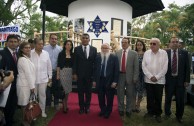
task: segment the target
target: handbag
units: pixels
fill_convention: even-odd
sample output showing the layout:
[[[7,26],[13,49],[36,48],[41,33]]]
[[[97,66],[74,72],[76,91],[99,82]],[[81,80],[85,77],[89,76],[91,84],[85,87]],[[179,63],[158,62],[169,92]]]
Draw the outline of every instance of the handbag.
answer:
[[[26,106],[24,112],[24,120],[30,123],[41,114],[41,109],[38,102],[37,101],[35,93],[31,93],[30,97],[29,102]]]

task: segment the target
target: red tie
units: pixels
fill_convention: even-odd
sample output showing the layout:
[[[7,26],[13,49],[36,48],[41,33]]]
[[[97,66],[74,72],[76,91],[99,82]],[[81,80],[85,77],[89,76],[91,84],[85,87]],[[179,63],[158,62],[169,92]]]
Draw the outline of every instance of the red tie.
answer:
[[[16,54],[15,50],[12,55],[15,63],[17,62]]]
[[[172,51],[174,52],[172,62],[172,74],[176,74],[177,70],[177,60],[176,51]]]
[[[121,72],[126,72],[126,64],[125,66],[126,62],[126,56],[125,55],[126,51],[124,49],[123,53],[122,60]]]

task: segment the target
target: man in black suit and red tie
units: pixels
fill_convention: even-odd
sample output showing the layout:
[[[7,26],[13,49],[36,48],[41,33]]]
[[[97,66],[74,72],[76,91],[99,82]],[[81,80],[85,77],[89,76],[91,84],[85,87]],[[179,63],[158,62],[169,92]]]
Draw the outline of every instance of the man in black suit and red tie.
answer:
[[[186,50],[178,49],[179,41],[177,37],[172,37],[170,41],[170,48],[171,49],[167,50],[168,58],[168,70],[166,76],[165,95],[165,114],[166,118],[169,118],[171,114],[171,103],[172,97],[175,93],[176,99],[176,117],[178,122],[181,123],[182,123],[182,118],[184,111],[184,107],[185,101],[184,103],[185,88],[189,85],[190,79],[190,70],[188,53]]]
[[[13,120],[14,115],[17,104],[16,86],[16,80],[18,72],[17,67],[17,53],[16,55],[17,48],[19,44],[19,39],[17,35],[9,35],[7,38],[7,47],[6,47],[0,52],[2,56],[2,59],[0,65],[0,69],[13,71],[14,76],[14,80],[11,85],[10,91],[8,97],[6,105],[4,109],[5,118],[6,122],[6,126],[12,126]]]
[[[79,113],[82,114],[85,112],[86,114],[89,113],[90,104],[91,98],[92,84],[94,65],[95,59],[97,54],[97,50],[96,48],[89,45],[90,38],[89,34],[85,33],[86,34],[83,34],[81,38],[82,44],[74,49],[74,54],[75,56],[73,68],[73,78],[78,81],[77,82],[78,93],[79,103],[80,110]]]

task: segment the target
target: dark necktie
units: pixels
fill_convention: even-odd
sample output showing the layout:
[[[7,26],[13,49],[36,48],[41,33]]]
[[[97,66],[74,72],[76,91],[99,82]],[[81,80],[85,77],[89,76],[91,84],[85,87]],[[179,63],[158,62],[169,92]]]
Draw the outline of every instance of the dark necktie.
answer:
[[[172,66],[172,74],[176,74],[177,70],[177,60],[176,51],[172,51],[175,53],[173,53]]]
[[[84,46],[84,54],[87,60],[87,55],[86,46]]]
[[[103,61],[101,68],[101,76],[104,77],[105,77],[105,66],[106,60],[106,56],[104,56]]]
[[[124,49],[122,59],[121,69],[121,72],[126,72],[126,64],[125,66],[126,62],[126,53],[125,55],[126,51]]]
[[[16,54],[15,50],[12,55],[15,63],[17,62]]]

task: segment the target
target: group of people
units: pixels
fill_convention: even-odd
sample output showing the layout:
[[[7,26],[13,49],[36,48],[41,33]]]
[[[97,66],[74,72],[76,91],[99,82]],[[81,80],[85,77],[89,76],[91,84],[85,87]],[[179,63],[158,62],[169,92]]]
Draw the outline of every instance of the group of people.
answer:
[[[123,38],[121,42],[122,49],[117,51],[116,53],[111,53],[110,45],[107,43],[102,44],[100,53],[97,53],[97,49],[89,44],[90,40],[89,34],[84,33],[81,38],[81,45],[74,48],[71,40],[66,40],[62,48],[56,43],[58,42],[56,34],[50,34],[49,40],[49,44],[45,46],[40,38],[36,38],[27,42],[22,42],[19,46],[19,38],[15,35],[9,35],[7,38],[7,46],[0,53],[2,57],[0,64],[0,69],[9,70],[13,71],[14,79],[12,83],[7,102],[4,111],[6,123],[7,126],[11,126],[13,123],[13,116],[17,105],[21,106],[23,112],[26,105],[28,104],[31,94],[35,93],[38,97],[39,102],[42,112],[42,117],[47,117],[46,112],[46,108],[51,108],[52,96],[54,99],[54,105],[56,110],[60,110],[59,99],[62,99],[63,107],[63,112],[67,113],[69,109],[67,103],[68,99],[68,95],[72,90],[72,82],[74,79],[77,83],[79,106],[79,114],[90,113],[90,107],[92,87],[95,87],[98,94],[98,98],[100,110],[99,115],[100,117],[109,118],[112,111],[114,95],[117,93],[118,99],[118,107],[119,115],[123,117],[125,115],[129,118],[134,111],[138,113],[141,111],[140,104],[146,91],[147,99],[147,112],[144,117],[155,117],[157,122],[161,122],[163,88],[165,87],[165,115],[168,119],[172,113],[171,110],[171,99],[174,94],[176,97],[176,117],[178,122],[182,123],[182,118],[184,111],[184,97],[185,87],[188,86],[190,79],[190,70],[188,52],[177,47],[179,43],[178,38],[174,37],[170,39],[170,49],[166,50],[160,49],[160,40],[156,38],[152,38],[150,41],[150,49],[146,51],[146,46],[140,39],[136,43],[134,51],[130,49],[130,40],[127,38]],[[29,125],[24,119],[23,121],[23,125]],[[125,104],[125,95],[126,97],[126,107]]]

